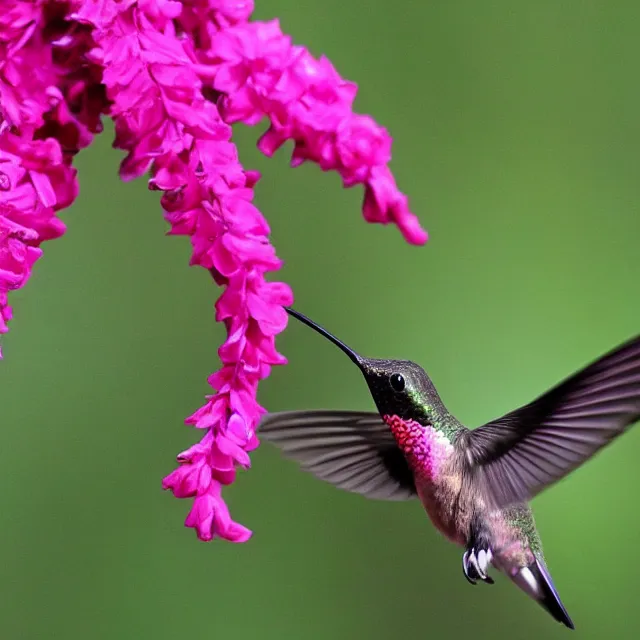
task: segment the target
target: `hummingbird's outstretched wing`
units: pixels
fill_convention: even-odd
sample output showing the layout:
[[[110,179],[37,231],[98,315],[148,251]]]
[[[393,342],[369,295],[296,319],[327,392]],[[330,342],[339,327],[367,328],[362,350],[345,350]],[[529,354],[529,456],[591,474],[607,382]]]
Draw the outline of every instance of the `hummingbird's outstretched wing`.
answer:
[[[594,362],[527,405],[472,431],[465,433],[459,443],[459,450],[468,471],[467,479],[497,507],[528,501],[548,486],[564,477],[640,419],[640,335]]]
[[[300,463],[303,469],[339,488],[371,498],[386,500],[404,500],[414,497],[416,493],[413,476],[388,427],[377,413],[338,411],[293,411],[268,414],[262,419],[258,432],[259,437],[278,446],[286,456]]]

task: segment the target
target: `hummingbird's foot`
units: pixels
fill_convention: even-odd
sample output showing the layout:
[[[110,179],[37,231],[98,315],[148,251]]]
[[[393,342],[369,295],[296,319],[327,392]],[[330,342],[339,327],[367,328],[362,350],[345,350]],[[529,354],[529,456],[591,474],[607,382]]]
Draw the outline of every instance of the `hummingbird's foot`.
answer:
[[[494,584],[494,581],[486,572],[491,561],[492,555],[491,549],[480,549],[476,554],[476,549],[472,547],[465,552],[463,556],[463,571],[466,578],[472,585],[475,585],[478,578],[488,584]]]

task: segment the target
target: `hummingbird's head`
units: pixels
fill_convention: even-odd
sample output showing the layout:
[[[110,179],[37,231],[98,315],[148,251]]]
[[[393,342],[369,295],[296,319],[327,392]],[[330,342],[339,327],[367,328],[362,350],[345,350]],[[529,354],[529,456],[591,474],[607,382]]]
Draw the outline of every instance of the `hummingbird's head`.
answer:
[[[395,415],[405,419],[412,419],[424,425],[434,424],[434,420],[446,410],[432,382],[422,367],[411,361],[401,360],[369,359],[361,356],[329,332],[302,314],[291,308],[285,308],[288,313],[316,331],[340,348],[361,370],[368,384],[372,396],[381,415]]]

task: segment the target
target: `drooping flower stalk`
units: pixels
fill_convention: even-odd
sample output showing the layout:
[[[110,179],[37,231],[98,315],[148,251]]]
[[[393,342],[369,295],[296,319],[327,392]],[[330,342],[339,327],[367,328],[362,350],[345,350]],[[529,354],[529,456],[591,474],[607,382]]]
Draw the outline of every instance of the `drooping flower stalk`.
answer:
[[[215,392],[186,422],[204,431],[202,440],[178,456],[179,465],[162,483],[178,497],[194,498],[186,523],[203,541],[218,537],[237,542],[247,540],[252,532],[232,520],[221,493],[223,486],[234,481],[237,467],[249,467],[249,452],[258,445],[256,429],[264,410],[255,400],[259,381],[269,375],[271,366],[287,362],[275,348],[275,337],[288,323],[282,306],[292,304],[292,292],[286,284],[265,280],[281,263],[269,241],[269,225],[253,203],[257,172],[243,169],[231,137],[231,123],[257,124],[264,116],[271,122],[258,147],[269,156],[288,139],[294,140],[293,165],[312,160],[324,170],[337,170],[345,186],[364,185],[363,215],[369,222],[396,223],[408,241],[419,245],[427,239],[388,169],[391,147],[391,136],[369,117],[352,113],[356,85],[343,80],[326,58],[316,59],[281,32],[277,21],[248,23],[254,4],[248,0],[104,0],[15,3],[10,25],[14,47],[31,48],[50,61],[51,75],[34,79],[30,94],[43,97],[40,121],[29,128],[30,109],[23,124],[3,103],[0,154],[10,148],[18,127],[22,141],[47,146],[46,164],[10,180],[6,194],[28,181],[39,205],[58,226],[40,228],[35,207],[13,202],[11,224],[0,221],[0,240],[13,243],[9,254],[0,247],[0,308],[7,319],[6,290],[24,285],[40,242],[63,231],[53,213],[72,201],[76,190],[42,194],[40,175],[45,174],[50,185],[69,185],[70,159],[99,127],[99,114],[105,110],[115,123],[115,146],[127,152],[119,171],[125,181],[151,171],[150,188],[163,192],[161,203],[172,234],[189,236],[192,244],[191,264],[206,268],[224,290],[216,304],[216,320],[225,323],[227,338],[218,351],[222,367],[208,379]],[[31,167],[28,151],[23,149],[11,165]],[[64,181],[52,173],[57,166],[66,172]],[[9,63],[3,51],[1,74]],[[57,91],[55,104],[51,103],[51,86]],[[22,258],[15,241],[25,247]],[[0,19],[0,44],[5,23]],[[37,13],[29,17],[25,4]],[[26,224],[26,233],[14,226]],[[25,104],[24,95],[15,104]]]
[[[65,8],[61,3],[23,2],[5,2],[0,11],[0,334],[8,331],[7,323],[13,315],[7,297],[9,291],[21,288],[29,279],[33,265],[42,255],[40,243],[63,235],[65,227],[55,213],[70,205],[77,195],[76,173],[71,163],[76,153],[91,142],[93,134],[101,130],[100,113],[105,108],[104,95],[100,88],[100,69],[87,64],[83,57],[90,42],[84,29],[63,20]]]
[[[314,161],[325,171],[338,171],[346,187],[362,184],[365,188],[363,212],[366,221],[397,224],[408,242],[422,245],[428,238],[415,216],[409,210],[407,197],[398,190],[388,164],[391,158],[391,138],[386,130],[375,122],[371,117],[354,113],[352,109],[357,90],[356,84],[342,79],[326,57],[315,59],[305,47],[292,45],[290,37],[281,33],[278,20],[267,22],[244,23],[216,32],[205,55],[206,60],[211,61],[214,71],[213,86],[223,94],[219,104],[225,122],[258,123],[264,115],[269,118],[270,126],[258,143],[260,150],[270,157],[287,139],[295,142],[291,163],[295,167],[306,161]]]

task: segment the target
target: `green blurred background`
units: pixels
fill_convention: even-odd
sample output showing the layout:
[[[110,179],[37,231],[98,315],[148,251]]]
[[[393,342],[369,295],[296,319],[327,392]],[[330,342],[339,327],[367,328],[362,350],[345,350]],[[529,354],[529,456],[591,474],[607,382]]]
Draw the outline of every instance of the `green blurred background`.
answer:
[[[506,580],[472,589],[462,577],[461,551],[437,535],[417,503],[375,503],[336,490],[304,474],[265,445],[253,455],[254,466],[226,494],[234,516],[256,532],[248,544],[201,543],[182,524],[190,505],[160,490],[160,479],[174,468],[174,456],[201,435],[181,424],[202,403],[223,331],[213,321],[213,303],[218,294],[206,273],[188,268],[188,240],[166,237],[157,194],[147,192],[145,181],[124,185],[115,176],[120,154],[110,149],[110,130],[78,161],[83,192],[65,216],[68,235],[45,246],[45,255],[25,290],[12,295],[15,313],[0,370],[2,389],[0,635],[2,639],[236,638],[375,639],[392,637],[561,638],[569,633]],[[639,331],[640,96],[638,78],[640,6],[636,1],[444,2],[371,3],[364,0],[258,0],[258,18],[280,17],[284,29],[318,54],[327,53],[343,75],[361,84],[357,106],[389,128],[395,139],[393,169],[432,238],[424,248],[406,246],[395,228],[365,225],[360,216],[361,189],[342,191],[337,176],[323,174],[314,166],[288,169],[288,148],[269,161],[254,149],[258,129],[237,131],[245,165],[263,170],[256,201],[272,224],[273,240],[286,265],[280,275],[295,288],[297,306],[367,356],[411,358],[426,366],[454,414],[473,426],[525,402],[568,373]],[[640,430],[635,430],[534,503],[549,566],[581,638],[638,638],[640,626],[638,548],[640,525],[638,506]],[[272,410],[304,408],[372,408],[362,377],[344,355],[295,322],[278,341],[290,361],[261,386],[261,402]]]

